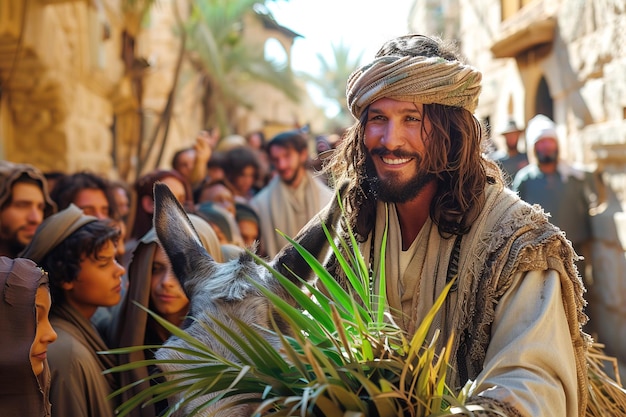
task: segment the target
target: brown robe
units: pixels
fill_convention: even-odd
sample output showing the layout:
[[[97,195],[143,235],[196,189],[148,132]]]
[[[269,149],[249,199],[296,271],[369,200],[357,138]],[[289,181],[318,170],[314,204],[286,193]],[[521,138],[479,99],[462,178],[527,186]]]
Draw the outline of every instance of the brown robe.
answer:
[[[106,398],[118,387],[114,374],[103,375],[102,372],[117,365],[114,355],[103,355],[97,353],[108,349],[99,334],[90,321],[73,308],[65,303],[52,305],[51,316],[51,323],[58,336],[57,341],[49,346],[48,353],[48,358],[52,375],[52,384],[50,395],[53,406],[53,416],[64,417],[72,416],[99,417],[114,417],[114,410],[118,403],[117,399],[110,400]]]

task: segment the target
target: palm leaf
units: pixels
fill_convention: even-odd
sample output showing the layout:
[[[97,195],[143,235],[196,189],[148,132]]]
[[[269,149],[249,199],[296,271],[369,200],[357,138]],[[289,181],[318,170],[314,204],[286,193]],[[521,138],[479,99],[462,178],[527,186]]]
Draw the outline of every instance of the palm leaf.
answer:
[[[264,266],[293,297],[293,305],[260,285],[255,284],[290,328],[291,334],[283,334],[271,316],[271,329],[262,329],[232,317],[234,325],[214,320],[221,332],[202,324],[217,343],[237,360],[227,359],[154,313],[146,310],[160,325],[185,342],[186,347],[162,347],[176,350],[185,359],[169,360],[148,360],[119,366],[107,372],[119,372],[150,365],[185,365],[185,369],[161,372],[159,376],[168,378],[166,382],[151,386],[122,405],[118,410],[123,416],[136,407],[176,395],[181,399],[171,404],[167,416],[210,392],[220,394],[196,406],[191,415],[240,394],[254,394],[256,398],[245,401],[258,402],[257,415],[270,416],[396,416],[404,414],[421,417],[450,410],[450,404],[463,405],[445,385],[450,344],[439,353],[435,351],[436,338],[427,343],[429,329],[454,280],[447,285],[413,336],[408,340],[394,323],[385,319],[388,309],[385,294],[384,263],[379,266],[377,297],[371,290],[375,280],[359,250],[352,231],[348,226],[346,240],[341,236],[335,244],[330,232],[325,229],[331,248],[342,268],[350,286],[345,290],[314,256],[292,239],[285,236],[315,273],[324,291],[296,277],[299,286],[254,255],[256,262]],[[280,341],[280,349],[276,349],[265,338],[269,331]],[[108,353],[128,353],[148,347],[115,349]],[[380,258],[384,262],[387,232],[385,227]],[[244,400],[233,400],[228,407]]]

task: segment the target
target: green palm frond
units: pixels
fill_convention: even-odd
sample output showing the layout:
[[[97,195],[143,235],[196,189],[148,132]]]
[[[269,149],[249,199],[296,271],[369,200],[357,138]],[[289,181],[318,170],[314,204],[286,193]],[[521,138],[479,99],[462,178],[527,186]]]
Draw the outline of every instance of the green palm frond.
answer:
[[[272,268],[262,259],[253,254],[257,262],[265,266],[293,297],[295,303],[289,303],[265,288],[250,280],[271,302],[275,311],[290,328],[290,334],[282,333],[273,316],[271,329],[261,329],[233,318],[235,326],[215,321],[223,336],[206,324],[205,329],[237,360],[230,360],[212,350],[182,330],[141,306],[163,327],[185,342],[186,348],[165,346],[161,348],[177,350],[185,359],[165,361],[156,359],[122,365],[106,372],[121,372],[149,365],[193,365],[182,370],[160,372],[157,377],[167,377],[168,381],[151,386],[119,407],[119,415],[123,416],[142,404],[176,396],[179,400],[169,406],[168,415],[208,393],[220,394],[196,406],[194,413],[228,398],[227,408],[243,401],[257,404],[256,416],[409,416],[422,417],[448,414],[454,406],[461,413],[470,413],[463,407],[464,397],[454,395],[445,384],[451,342],[440,352],[436,352],[437,331],[433,340],[426,340],[429,329],[454,280],[448,284],[414,335],[408,338],[390,318],[384,291],[384,276],[373,277],[351,231],[347,229],[347,240],[341,237],[335,242],[329,230],[324,231],[350,285],[345,290],[320,262],[294,240],[285,236],[317,275],[320,288],[301,280],[299,286]],[[280,349],[275,349],[264,337],[269,330],[280,340]],[[114,349],[108,353],[127,353],[155,346]],[[379,288],[372,292],[372,284],[378,282]],[[112,394],[117,396],[128,386]]]
[[[254,10],[257,3],[266,3],[255,0],[204,0],[191,2],[191,14],[184,27],[187,37],[187,56],[194,67],[203,76],[208,110],[208,116],[212,119],[209,124],[218,125],[224,133],[230,131],[234,109],[241,107],[251,108],[252,104],[247,96],[247,89],[242,88],[252,82],[269,85],[283,93],[288,100],[298,102],[303,93],[289,66],[280,65],[265,57],[263,47],[246,38],[244,31],[244,16],[258,16]]]

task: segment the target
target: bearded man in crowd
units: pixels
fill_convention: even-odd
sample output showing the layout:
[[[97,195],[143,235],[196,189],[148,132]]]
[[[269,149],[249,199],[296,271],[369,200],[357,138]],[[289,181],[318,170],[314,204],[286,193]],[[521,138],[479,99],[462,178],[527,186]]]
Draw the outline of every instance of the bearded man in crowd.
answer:
[[[46,217],[56,212],[56,206],[49,196],[47,181],[42,173],[32,165],[14,163],[7,161],[0,161],[0,255],[14,259],[31,241],[37,228]]]
[[[260,238],[260,252],[266,256],[273,257],[288,242],[277,231],[283,232],[288,236],[295,236],[302,227],[329,202],[333,195],[333,191],[306,166],[309,160],[308,144],[305,135],[301,131],[296,130],[280,133],[267,143],[267,150],[270,161],[276,173],[274,178],[250,200],[250,204],[260,217],[261,234]]]

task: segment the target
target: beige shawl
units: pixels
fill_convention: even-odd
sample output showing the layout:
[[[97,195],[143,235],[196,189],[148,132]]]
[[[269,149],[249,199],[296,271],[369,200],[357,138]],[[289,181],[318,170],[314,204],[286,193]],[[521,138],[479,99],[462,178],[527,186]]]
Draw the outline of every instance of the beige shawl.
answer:
[[[35,376],[30,360],[31,347],[35,338],[38,323],[35,305],[38,288],[43,285],[48,290],[48,275],[33,262],[27,259],[0,257],[0,337],[0,413],[3,417],[50,416],[51,411],[49,397],[50,383],[50,373],[47,361],[44,362],[44,370],[39,376]]]
[[[492,336],[490,332],[496,313],[498,302],[512,285],[515,277],[523,277],[527,272],[555,270],[560,278],[563,303],[576,360],[579,414],[584,414],[587,392],[587,381],[585,351],[591,339],[581,331],[581,325],[587,321],[582,311],[584,303],[582,296],[584,289],[573,263],[576,255],[562,233],[548,222],[546,216],[538,206],[531,207],[500,185],[488,186],[485,207],[468,234],[463,237],[460,245],[458,288],[451,293],[432,326],[430,338],[437,327],[443,332],[439,341],[440,349],[454,331],[455,340],[451,357],[457,357],[457,365],[448,376],[448,385],[459,388],[468,379],[475,379],[483,369]],[[393,315],[399,325],[410,335],[423,318],[446,283],[449,261],[456,239],[442,239],[431,220],[426,223],[412,246],[413,254],[404,273],[400,276],[401,233],[394,206],[385,207],[385,203],[379,203],[374,234],[374,248],[371,252],[371,237],[362,246],[362,254],[372,254],[374,273],[378,276],[380,245],[386,221],[389,220],[389,235],[386,254],[387,299]]]

